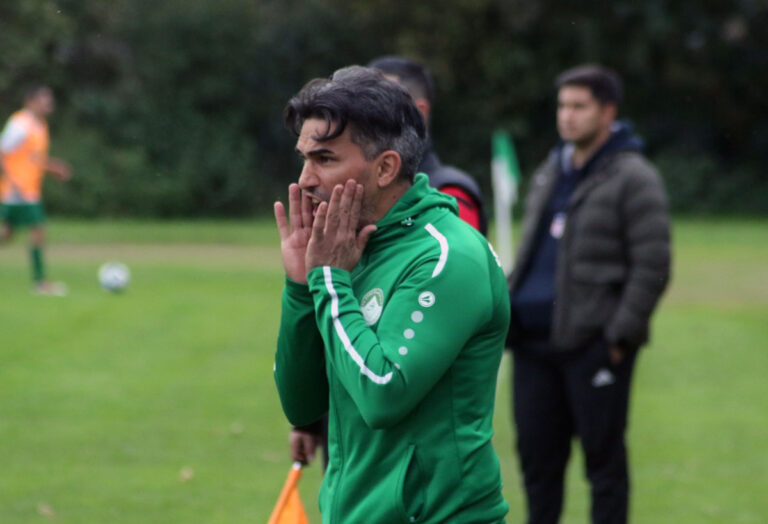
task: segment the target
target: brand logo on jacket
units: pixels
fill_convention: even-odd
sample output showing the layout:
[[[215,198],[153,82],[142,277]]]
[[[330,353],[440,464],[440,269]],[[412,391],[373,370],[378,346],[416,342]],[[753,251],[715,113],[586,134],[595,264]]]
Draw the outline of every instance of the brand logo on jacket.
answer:
[[[372,326],[379,320],[383,310],[383,300],[384,302],[383,290],[379,288],[374,288],[364,295],[361,301],[361,310],[367,325]]]
[[[418,303],[423,307],[428,308],[435,304],[435,294],[430,291],[423,291],[418,297]]]
[[[612,372],[606,368],[601,368],[594,376],[592,380],[592,386],[597,388],[610,385],[615,382],[615,378]]]
[[[557,213],[553,218],[552,222],[550,226],[550,233],[553,238],[558,239],[562,238],[563,234],[565,230],[566,220],[566,213]]]

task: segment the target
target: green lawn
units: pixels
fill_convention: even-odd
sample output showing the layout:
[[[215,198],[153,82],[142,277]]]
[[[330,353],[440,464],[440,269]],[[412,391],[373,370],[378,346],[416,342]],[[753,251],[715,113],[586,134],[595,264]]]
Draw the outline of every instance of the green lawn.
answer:
[[[270,222],[53,222],[50,226],[49,264],[51,275],[68,283],[71,291],[67,298],[38,297],[29,292],[26,252],[22,239],[0,250],[0,523],[265,523],[288,469],[287,432],[271,376],[282,280],[277,237]],[[656,318],[653,344],[640,357],[635,383],[630,435],[633,470],[633,523],[761,523],[768,518],[768,299],[768,223],[756,221],[679,220],[675,229],[675,267],[673,283]],[[508,361],[504,360],[499,389],[495,441],[502,463],[506,496],[512,506],[508,522],[522,522],[524,514],[509,417]],[[565,523],[587,522],[588,500],[578,450],[570,467]],[[131,266],[133,281],[126,294],[112,295],[100,290],[95,278],[99,264],[117,259]],[[320,522],[315,500],[320,478],[317,466],[309,467],[300,488],[312,522]]]

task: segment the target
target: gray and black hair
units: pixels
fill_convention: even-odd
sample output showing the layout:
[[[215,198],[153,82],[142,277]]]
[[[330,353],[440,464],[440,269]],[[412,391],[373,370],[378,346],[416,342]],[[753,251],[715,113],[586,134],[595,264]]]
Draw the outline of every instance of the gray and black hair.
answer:
[[[602,104],[610,103],[617,106],[623,101],[623,84],[619,75],[614,71],[599,65],[590,64],[575,67],[564,72],[557,77],[555,84],[558,89],[565,86],[579,86],[589,88],[596,100]]]
[[[284,112],[285,125],[298,137],[305,120],[315,118],[324,120],[327,125],[325,133],[312,138],[320,142],[339,137],[349,125],[351,140],[360,147],[366,160],[372,160],[385,150],[392,150],[400,154],[402,165],[398,175],[412,182],[424,152],[426,132],[423,120],[411,97],[404,88],[384,77],[380,71],[359,66],[351,66],[336,71],[329,79],[319,78],[311,80],[288,103]]]

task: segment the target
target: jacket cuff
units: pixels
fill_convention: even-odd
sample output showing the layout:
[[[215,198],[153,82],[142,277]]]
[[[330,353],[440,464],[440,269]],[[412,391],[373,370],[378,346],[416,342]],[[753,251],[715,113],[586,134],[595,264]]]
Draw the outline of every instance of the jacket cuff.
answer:
[[[310,424],[298,426],[294,426],[293,430],[299,431],[315,435],[319,435],[322,433],[323,423],[323,419],[317,421]]]
[[[312,299],[308,285],[296,282],[287,277],[285,279],[285,295],[293,301],[301,303],[312,304]]]

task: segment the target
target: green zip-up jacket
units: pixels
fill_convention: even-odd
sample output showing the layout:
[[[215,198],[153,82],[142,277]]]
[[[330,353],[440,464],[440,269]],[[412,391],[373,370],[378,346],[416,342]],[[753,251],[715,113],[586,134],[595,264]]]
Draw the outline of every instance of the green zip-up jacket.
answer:
[[[292,425],[307,425],[329,412],[329,463],[320,492],[320,508],[324,523],[502,523],[508,507],[502,496],[499,462],[491,444],[493,412],[497,373],[509,320],[509,302],[504,273],[487,240],[459,218],[455,200],[428,187],[427,176],[418,173],[413,185],[377,224],[378,230],[371,236],[358,265],[351,273],[333,267],[317,267],[308,272],[308,286],[287,280],[282,303],[282,317],[275,363],[275,378],[284,411]]]

